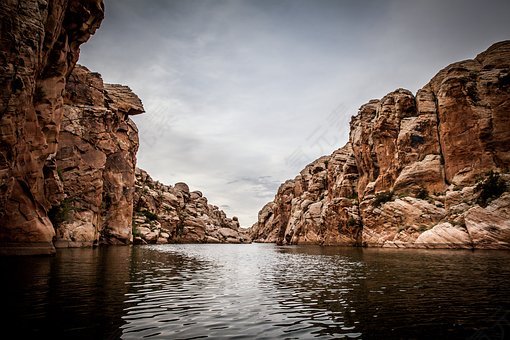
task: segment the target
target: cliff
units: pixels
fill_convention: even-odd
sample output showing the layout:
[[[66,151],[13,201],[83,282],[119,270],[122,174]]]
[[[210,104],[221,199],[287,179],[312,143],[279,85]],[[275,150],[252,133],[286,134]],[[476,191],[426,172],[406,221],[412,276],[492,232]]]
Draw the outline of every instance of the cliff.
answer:
[[[378,100],[373,100],[361,107],[357,115],[351,119],[349,143],[331,155],[320,158],[309,165],[294,179],[281,184],[273,202],[268,203],[259,213],[258,222],[250,229],[253,240],[286,244],[330,244],[387,247],[466,248],[510,248],[510,40],[493,45],[474,59],[455,63],[442,70],[414,96],[410,91],[399,89]]]
[[[92,35],[99,26],[104,14],[103,4],[101,0],[79,1],[75,0],[23,1],[5,0],[0,5],[0,83],[0,253],[45,254],[54,252],[52,241],[56,234],[47,212],[64,198],[63,187],[58,175],[55,158],[63,112],[63,97],[66,81],[78,58],[80,45]]]
[[[56,162],[57,172],[63,183],[65,198],[49,210],[49,216],[56,230],[55,247],[66,247],[89,246],[99,244],[129,244],[132,238],[131,229],[136,160],[136,154],[139,144],[137,127],[129,117],[145,111],[140,100],[127,86],[104,84],[99,74],[91,72],[83,66],[76,65],[67,82]]]
[[[191,191],[186,183],[179,182],[173,186],[165,185],[153,180],[144,170],[136,169],[133,228],[134,241],[139,244],[152,243],[245,243],[250,242],[249,236],[240,226],[237,217],[228,218],[225,213],[216,206],[209,204],[207,198],[199,191]]]
[[[144,171],[138,170],[135,183],[136,155],[138,148],[138,129],[129,116],[145,112],[140,100],[127,86],[104,84],[100,75],[76,64],[79,54],[79,46],[95,32],[103,18],[104,10],[102,1],[51,0],[45,1],[2,2],[0,6],[0,62],[3,71],[0,77],[2,96],[0,111],[0,254],[50,254],[55,252],[55,247],[79,247],[103,244],[128,244],[132,242],[134,229],[139,243],[196,242],[247,242],[249,237],[240,230],[237,218],[230,219],[198,192],[191,192],[183,182],[172,187],[154,182]],[[137,215],[133,221],[133,206]]]
[[[144,171],[136,168],[136,153],[138,149],[138,129],[129,116],[145,112],[140,100],[127,86],[104,84],[99,74],[91,72],[83,66],[76,65],[67,82],[56,162],[57,173],[63,184],[65,198],[50,209],[49,216],[56,230],[55,247],[78,247],[102,244],[130,244],[134,239],[135,243],[152,243],[247,242],[249,237],[240,230],[237,218],[229,219],[218,207],[210,205],[199,191],[191,192],[186,184],[178,183],[173,187],[156,182]]]

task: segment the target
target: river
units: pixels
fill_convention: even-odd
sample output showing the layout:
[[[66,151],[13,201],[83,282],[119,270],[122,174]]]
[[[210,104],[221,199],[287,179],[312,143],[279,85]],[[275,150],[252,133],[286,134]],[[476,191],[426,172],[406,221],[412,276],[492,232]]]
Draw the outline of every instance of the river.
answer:
[[[3,332],[22,338],[48,337],[55,338],[139,339],[144,338],[181,339],[214,338],[279,339],[339,338],[388,339],[425,339],[442,338],[501,339],[510,337],[510,251],[420,250],[371,249],[309,246],[278,247],[270,244],[230,245],[205,245],[182,245],[122,246],[93,249],[62,249],[53,257],[12,257],[0,258],[3,301]]]

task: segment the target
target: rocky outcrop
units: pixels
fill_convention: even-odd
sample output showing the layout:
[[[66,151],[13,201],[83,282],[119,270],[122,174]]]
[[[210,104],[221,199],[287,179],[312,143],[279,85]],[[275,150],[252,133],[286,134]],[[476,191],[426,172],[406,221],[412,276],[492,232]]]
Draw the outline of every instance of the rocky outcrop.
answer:
[[[252,238],[258,242],[271,242],[295,244],[318,244],[330,245],[334,244],[355,245],[361,242],[359,209],[357,204],[356,185],[358,178],[357,170],[351,147],[348,145],[336,151],[330,156],[322,157],[305,167],[295,179],[285,182],[279,189],[274,201],[266,205],[259,213],[258,223],[252,228]]]
[[[49,215],[56,229],[56,247],[90,246],[97,244],[129,244],[132,238],[131,227],[135,175],[136,155],[138,148],[138,129],[129,116],[145,112],[140,100],[127,86],[104,84],[99,74],[91,72],[83,66],[77,65],[70,76],[67,84],[56,163],[57,172],[63,183],[66,198],[51,208]]]
[[[102,0],[79,1],[75,0],[21,1],[6,0],[0,3],[0,90],[0,253],[45,254],[54,252],[52,241],[55,235],[53,225],[48,217],[48,211],[64,197],[62,184],[57,173],[55,161],[63,111],[63,97],[66,81],[78,58],[80,45],[90,37],[100,25],[104,12]]]
[[[362,245],[384,247],[497,248],[510,248],[510,94],[510,41],[505,41],[494,45],[474,59],[455,63],[442,70],[414,96],[410,91],[399,89],[378,100],[373,100],[361,107],[358,114],[351,119],[349,143],[329,156],[322,157],[308,166],[293,180],[283,183],[274,199],[261,210],[258,222],[250,229],[254,240],[291,244],[313,243],[322,244]]]
[[[135,242],[139,244],[152,243],[245,243],[250,242],[249,234],[240,226],[237,217],[228,218],[225,213],[216,206],[209,204],[207,198],[199,191],[191,191],[186,183],[178,182],[174,186],[164,185],[154,180],[143,170],[137,168],[134,199],[134,216],[132,225]]]

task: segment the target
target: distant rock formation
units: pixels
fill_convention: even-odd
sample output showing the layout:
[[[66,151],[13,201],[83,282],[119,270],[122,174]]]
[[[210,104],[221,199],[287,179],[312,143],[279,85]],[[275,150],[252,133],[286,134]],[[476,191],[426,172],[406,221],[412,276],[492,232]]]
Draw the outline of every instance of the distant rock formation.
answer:
[[[349,143],[331,155],[320,158],[309,165],[294,179],[281,184],[273,202],[268,203],[259,213],[258,221],[251,229],[252,239],[262,242],[274,242],[282,244],[330,244],[384,247],[467,248],[510,249],[510,40],[493,45],[474,59],[455,63],[442,70],[414,96],[410,91],[399,89],[378,100],[373,100],[361,107],[358,114],[351,119]]]
[[[225,213],[216,206],[209,204],[207,198],[199,191],[191,191],[186,183],[179,182],[173,186],[165,185],[153,180],[144,170],[136,169],[133,228],[134,242],[139,244],[154,243],[247,243],[251,241],[247,232],[240,227],[237,217],[228,218]]]
[[[139,144],[137,127],[129,117],[144,112],[141,101],[127,86],[104,84],[99,74],[91,72],[83,66],[77,65],[68,79],[56,162],[57,172],[63,184],[66,197],[48,212],[56,231],[56,247],[90,246],[97,244],[129,244],[132,238],[131,229],[136,160],[136,154]]]
[[[47,212],[64,197],[62,184],[57,173],[55,157],[63,112],[63,95],[66,81],[78,58],[80,45],[89,39],[99,26],[104,14],[103,4],[101,0],[80,1],[76,0],[63,1],[53,0],[44,1],[28,0],[24,1],[0,1],[0,65],[2,69],[0,75],[0,254],[48,254],[55,252],[52,241],[56,233]]]

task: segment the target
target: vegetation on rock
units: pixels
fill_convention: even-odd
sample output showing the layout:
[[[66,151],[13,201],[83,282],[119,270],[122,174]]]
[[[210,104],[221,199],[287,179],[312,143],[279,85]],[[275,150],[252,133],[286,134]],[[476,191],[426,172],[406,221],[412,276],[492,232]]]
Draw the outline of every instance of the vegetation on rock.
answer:
[[[489,171],[484,179],[477,184],[475,189],[479,194],[477,199],[477,203],[482,207],[486,207],[491,201],[499,197],[507,190],[507,186],[505,182],[501,177],[499,173],[493,171]]]

